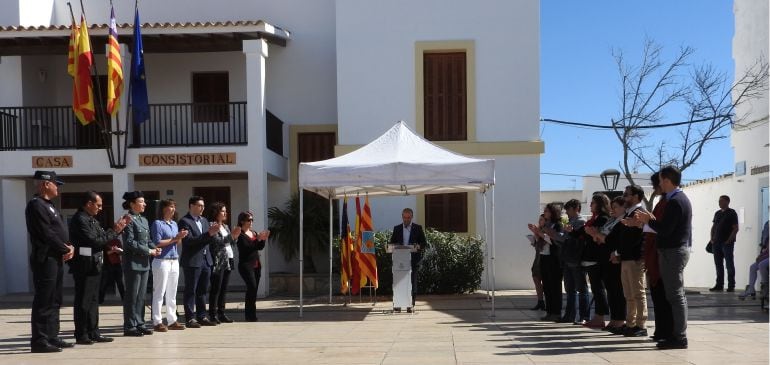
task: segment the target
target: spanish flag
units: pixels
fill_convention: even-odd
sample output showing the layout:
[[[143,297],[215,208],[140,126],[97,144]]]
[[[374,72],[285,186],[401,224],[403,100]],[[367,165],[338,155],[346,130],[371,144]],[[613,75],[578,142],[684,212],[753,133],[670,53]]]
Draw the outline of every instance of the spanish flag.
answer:
[[[81,24],[78,30],[73,22],[73,33],[77,31],[77,35],[71,36],[70,43],[74,45],[73,52],[72,72],[70,73],[73,77],[73,111],[81,124],[86,125],[92,122],[95,118],[95,113],[92,82],[91,77],[91,68],[93,60],[87,26],[84,17],[81,17]],[[70,70],[70,64],[68,59],[68,73]]]
[[[362,213],[358,196],[356,199],[357,221],[356,238],[357,258],[361,273],[359,285],[364,286],[367,280],[376,288],[378,287],[378,277],[376,259],[375,254],[362,252],[364,245],[368,245],[369,251],[374,248],[374,241],[363,241],[363,232],[369,232],[373,231],[372,219],[367,195]]]
[[[119,106],[119,102],[123,88],[123,81],[122,62],[120,52],[114,9],[111,8],[110,25],[109,27],[107,61],[107,111],[110,115],[114,116],[118,110]]]

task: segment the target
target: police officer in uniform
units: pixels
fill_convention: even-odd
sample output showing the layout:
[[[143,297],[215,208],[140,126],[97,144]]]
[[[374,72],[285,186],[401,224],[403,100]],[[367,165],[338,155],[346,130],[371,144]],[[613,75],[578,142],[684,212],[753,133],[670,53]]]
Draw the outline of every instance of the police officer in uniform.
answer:
[[[117,236],[130,221],[130,217],[125,216],[115,223],[112,229],[105,231],[95,217],[102,209],[102,197],[94,191],[87,191],[83,196],[82,205],[71,219],[69,229],[70,237],[75,249],[75,257],[68,262],[75,282],[75,292],[74,315],[76,344],[90,345],[96,342],[112,342],[114,339],[100,335],[98,324],[99,316],[98,298],[103,260],[103,250],[106,245]]]
[[[29,201],[25,210],[26,224],[31,243],[30,266],[33,275],[34,289],[34,296],[31,313],[31,352],[36,353],[60,352],[62,348],[69,348],[75,345],[64,341],[59,337],[60,324],[59,319],[62,295],[63,262],[71,259],[74,254],[74,248],[68,241],[68,236],[65,223],[61,214],[51,201],[58,196],[58,186],[63,184],[54,171],[36,171],[34,177],[37,194]]]

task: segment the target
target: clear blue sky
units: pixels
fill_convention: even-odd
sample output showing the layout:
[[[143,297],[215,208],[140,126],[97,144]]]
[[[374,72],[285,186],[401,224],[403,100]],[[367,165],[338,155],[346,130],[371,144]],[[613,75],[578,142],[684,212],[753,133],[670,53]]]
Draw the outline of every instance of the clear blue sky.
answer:
[[[622,49],[628,62],[638,65],[645,38],[651,38],[664,47],[664,53],[669,60],[683,45],[696,49],[690,60],[693,64],[710,63],[733,80],[732,39],[734,32],[733,2],[728,0],[646,0],[642,1],[598,0],[587,1],[541,0],[541,117],[595,124],[609,124],[611,119],[619,114],[619,80],[614,58],[611,53],[612,48]],[[541,123],[541,139],[545,141],[545,153],[541,157],[541,172],[580,175],[594,175],[608,168],[619,168],[622,159],[621,146],[612,131],[580,129],[548,123]],[[696,164],[685,171],[683,179],[695,179],[719,175],[733,170],[733,151],[730,144],[730,138],[711,143]],[[541,175],[541,190],[582,189],[582,177]],[[685,120],[684,110],[672,110],[665,118],[669,123]],[[650,137],[655,141],[665,138],[676,139],[675,130],[667,130]],[[640,168],[640,172],[650,172]]]

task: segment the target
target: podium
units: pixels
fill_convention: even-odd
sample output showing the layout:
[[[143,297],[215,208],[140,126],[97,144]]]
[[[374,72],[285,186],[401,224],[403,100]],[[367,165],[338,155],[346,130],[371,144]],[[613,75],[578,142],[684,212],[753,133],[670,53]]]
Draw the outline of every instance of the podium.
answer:
[[[388,244],[385,252],[392,253],[393,295],[393,308],[400,310],[404,308],[412,309],[412,289],[411,274],[412,270],[411,263],[411,253],[417,251],[416,247],[412,245]]]

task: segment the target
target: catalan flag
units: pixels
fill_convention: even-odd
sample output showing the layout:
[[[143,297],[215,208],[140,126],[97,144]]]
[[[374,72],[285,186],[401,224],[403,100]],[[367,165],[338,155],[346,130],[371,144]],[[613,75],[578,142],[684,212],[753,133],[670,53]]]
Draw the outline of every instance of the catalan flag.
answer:
[[[75,37],[71,36],[70,42],[73,43],[73,56],[72,71],[74,72],[73,79],[73,111],[81,124],[86,125],[92,122],[95,118],[95,113],[92,82],[91,77],[91,68],[93,63],[93,59],[87,25],[85,21],[85,17],[81,17],[81,24]],[[68,73],[70,70],[70,64],[68,59]]]
[[[74,77],[76,76],[75,67],[76,52],[77,44],[79,36],[79,29],[73,17],[72,21],[70,39],[69,37],[68,56],[68,60],[67,71],[70,76]],[[73,92],[73,98],[75,95]]]
[[[111,5],[110,23],[109,27],[107,61],[107,103],[106,107],[109,114],[114,116],[118,110],[119,106],[119,102],[123,88],[123,79],[122,64],[115,17],[114,10]]]
[[[341,277],[341,293],[344,294],[348,293],[350,286],[350,278],[352,277],[351,254],[352,251],[351,246],[351,240],[350,225],[348,220],[347,207],[347,198],[345,198],[343,204],[340,232],[340,249],[341,267],[340,271]]]
[[[367,242],[363,242],[364,232],[372,232],[373,228],[372,219],[367,195],[362,213],[360,205],[360,201],[358,197],[356,199],[357,222],[356,237],[357,258],[361,273],[359,280],[359,285],[364,286],[367,280],[376,288],[378,287],[378,278],[376,260],[375,254],[369,253],[364,253],[363,245],[374,245],[373,239]]]

